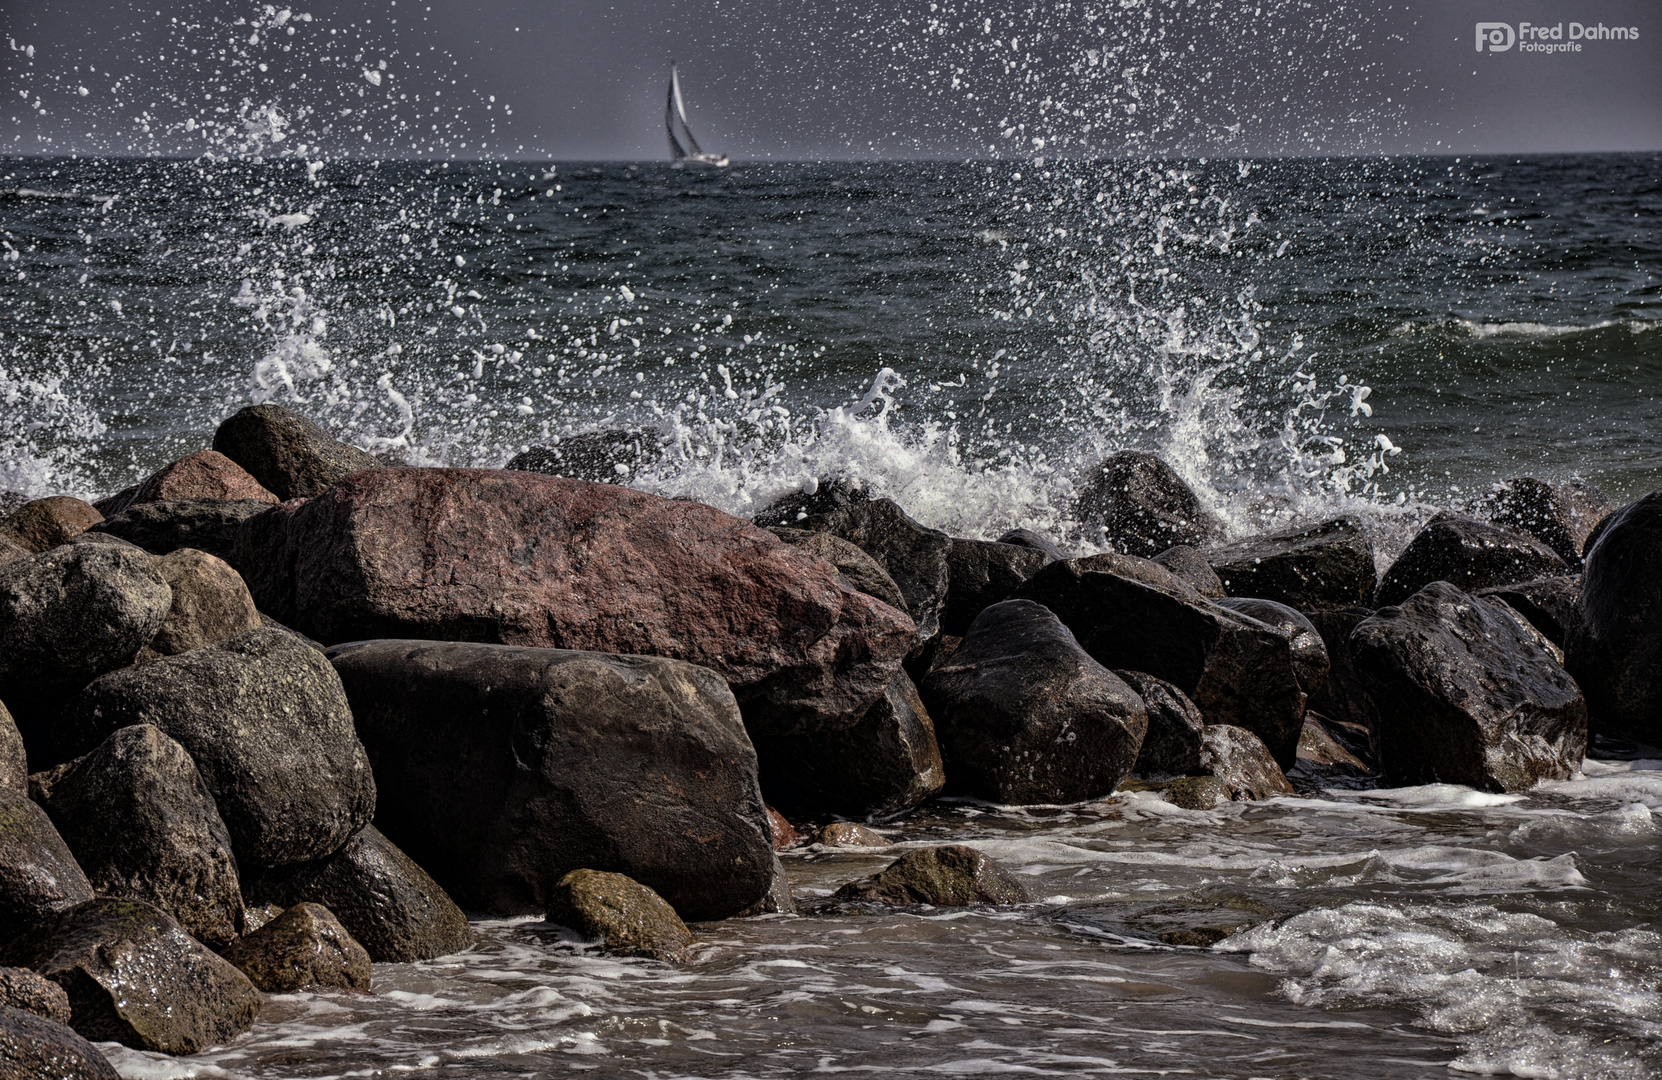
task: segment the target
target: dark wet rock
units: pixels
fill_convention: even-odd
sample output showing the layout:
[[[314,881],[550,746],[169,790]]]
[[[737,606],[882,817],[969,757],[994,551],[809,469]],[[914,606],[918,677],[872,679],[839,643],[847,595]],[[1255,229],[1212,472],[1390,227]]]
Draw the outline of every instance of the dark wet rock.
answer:
[[[44,811],[30,799],[11,790],[0,790],[0,939],[9,936],[94,896],[89,881]]]
[[[556,882],[572,869],[591,868],[624,873],[655,889],[689,919],[725,918],[752,905],[769,887],[773,856],[753,751],[731,693],[718,675],[704,668],[669,659],[474,644],[387,640],[336,647],[330,654],[342,676],[382,793],[376,819],[381,829],[467,908],[504,913],[541,912]]]
[[[14,540],[4,535],[0,535],[0,565],[22,559],[33,553],[30,549],[23,546]]]
[[[752,917],[771,914],[792,915],[797,914],[797,907],[791,891],[790,883],[782,863],[775,855],[773,876],[768,892],[755,904],[734,917]]]
[[[815,842],[823,846],[840,848],[883,847],[889,846],[891,841],[867,826],[851,822],[833,822],[824,826],[816,833]]]
[[[1205,811],[1233,801],[1230,789],[1220,778],[1210,775],[1181,776],[1161,787],[1160,792],[1165,799],[1175,805],[1185,809]]]
[[[1005,804],[1070,803],[1110,794],[1133,767],[1147,727],[1146,708],[1133,690],[1079,646],[1072,633],[1047,608],[1027,600],[1009,600],[983,610],[948,663],[931,670],[922,691],[936,722],[950,790]]]
[[[871,499],[870,491],[861,483],[845,479],[822,479],[799,490],[780,497],[753,517],[753,523],[763,527],[780,526],[802,528],[802,523],[809,517],[831,513]]]
[[[206,552],[186,547],[157,558],[155,566],[172,591],[170,610],[159,631],[140,654],[140,660],[179,654],[223,641],[262,626],[255,603],[240,575],[226,562]]]
[[[0,1080],[119,1080],[119,1075],[97,1048],[63,1023],[41,1017],[31,1012],[0,1005]]]
[[[772,806],[766,806],[770,836],[773,847],[776,852],[789,850],[809,842],[807,837],[796,829],[786,817]]]
[[[1597,734],[1653,745],[1662,744],[1662,606],[1662,491],[1655,492],[1615,512],[1587,551],[1580,593],[1582,622],[1566,635],[1567,666],[1586,694]]]
[[[1317,787],[1333,785],[1352,786],[1357,782],[1372,779],[1378,772],[1349,750],[1331,731],[1320,716],[1307,715],[1299,743],[1297,765],[1287,773],[1289,781],[1302,788],[1306,786]]]
[[[608,951],[622,955],[637,956],[673,963],[687,959],[695,940],[673,907],[652,889],[622,874],[581,868],[563,875],[550,891],[546,920],[568,927],[587,937],[601,939]]]
[[[107,546],[72,545],[0,565],[0,697],[10,709],[37,768],[58,761],[40,755],[64,699],[100,675],[128,664],[160,629],[171,606],[171,591],[149,557],[141,553]]]
[[[1111,573],[1127,579],[1179,592],[1194,592],[1192,586],[1172,573],[1168,568],[1154,560],[1111,552],[1071,559],[1068,563],[1079,572]]]
[[[802,551],[825,560],[835,568],[843,584],[850,588],[878,599],[901,611],[906,611],[906,601],[899,588],[880,563],[855,544],[831,533],[776,526],[768,529],[772,534]]]
[[[1141,776],[1182,776],[1197,773],[1201,768],[1202,732],[1206,724],[1198,708],[1182,691],[1170,683],[1142,672],[1121,670],[1114,672],[1143,699],[1148,719],[1148,727],[1132,771]]]
[[[1235,801],[1268,799],[1279,795],[1292,794],[1294,790],[1280,767],[1260,738],[1248,730],[1230,725],[1208,725],[1202,732],[1202,768],[1221,782]]]
[[[1564,563],[1552,550],[1533,537],[1505,527],[1441,512],[1423,527],[1382,578],[1375,597],[1378,606],[1399,604],[1433,581],[1444,581],[1465,592],[1540,578],[1564,571]]]
[[[0,948],[0,962],[32,968],[63,986],[70,1000],[73,1029],[91,1041],[116,1041],[137,1049],[180,1055],[227,1042],[250,1027],[261,1003],[260,994],[241,972],[194,940],[171,916],[139,901],[103,898],[90,900],[57,915]]]
[[[225,500],[205,498],[191,498],[151,502],[133,506],[113,514],[90,531],[119,537],[155,555],[163,555],[182,548],[202,550],[235,565],[234,557],[239,530],[245,520],[273,509],[269,502],[257,500]]]
[[[840,814],[852,817],[886,816],[910,809],[938,793],[946,782],[934,725],[909,676],[901,672],[882,696],[851,729],[794,736],[753,735],[764,797],[789,812],[809,815]]]
[[[1324,683],[1309,696],[1308,708],[1332,719],[1370,731],[1374,725],[1372,709],[1366,689],[1356,672],[1350,646],[1350,635],[1357,625],[1374,614],[1374,609],[1357,605],[1336,609],[1312,609],[1304,613],[1321,636],[1329,661],[1328,676]]]
[[[242,905],[238,874],[227,829],[189,754],[178,743],[148,724],[118,729],[95,750],[74,762],[51,786],[42,804],[98,895],[145,901],[174,916],[195,938],[218,947],[237,937]]]
[[[280,500],[239,465],[223,454],[213,450],[201,450],[188,455],[165,466],[128,491],[106,501],[109,509],[99,506],[106,516],[134,505],[158,501],[184,499],[251,500],[274,504]]]
[[[325,644],[386,637],[458,640],[672,657],[707,666],[726,679],[755,729],[783,733],[849,726],[885,690],[915,639],[915,626],[904,614],[837,581],[830,568],[760,529],[699,503],[666,499],[618,486],[505,470],[387,468],[356,474],[304,504],[286,504],[248,522],[237,565],[263,611]]]
[[[1208,599],[1217,599],[1228,595],[1225,586],[1206,558],[1197,549],[1179,543],[1152,557],[1151,561],[1166,568],[1175,578]]]
[[[79,499],[61,495],[34,500],[25,504],[10,514],[0,525],[0,536],[32,552],[43,552],[58,546],[103,520],[103,515],[91,505]]]
[[[326,658],[282,630],[258,629],[229,640],[101,677],[67,704],[59,721],[61,761],[97,744],[118,728],[150,723],[183,746],[194,761],[230,833],[240,866],[275,866],[317,858],[334,851],[372,819],[376,804],[375,783],[340,680]]]
[[[1209,724],[1228,723],[1251,730],[1266,742],[1278,762],[1293,763],[1306,698],[1297,681],[1289,639],[1284,632],[1200,597],[1188,588],[1174,589],[1132,580],[1119,574],[1083,570],[1077,560],[1048,566],[1018,590],[1018,596],[1046,605],[1075,633],[1081,646],[1104,666],[1146,672],[1176,685],[1198,706]]]
[[[839,900],[903,905],[962,906],[978,904],[1019,904],[1030,900],[1028,891],[1022,883],[982,852],[964,845],[947,845],[910,851],[881,872],[843,886],[834,895]]]
[[[1590,532],[1615,508],[1608,498],[1594,485],[1576,479],[1556,485],[1525,476],[1498,484],[1481,500],[1480,508],[1492,521],[1532,536],[1553,550],[1568,567],[1579,568]]]
[[[1579,769],[1587,743],[1587,705],[1576,682],[1509,617],[1443,581],[1430,584],[1399,607],[1384,608],[1358,626],[1351,640],[1355,662],[1376,709],[1381,766],[1393,783],[1457,783],[1488,791],[1522,791],[1543,779],[1567,779]]]
[[[326,906],[304,901],[294,905],[223,951],[222,955],[262,991],[288,994],[308,987],[365,991],[370,989],[371,959],[365,948],[351,936]]]
[[[1073,557],[1070,553],[1043,535],[1031,530],[1019,528],[1007,532],[996,539],[997,543],[1026,547],[1042,552],[1051,561],[1064,560]]]
[[[0,1006],[29,1012],[60,1024],[69,1024],[71,1013],[68,998],[63,989],[49,979],[25,968],[0,967]],[[0,1068],[0,1078],[6,1075]],[[0,1062],[5,1060],[0,1054]]]
[[[533,446],[512,458],[504,467],[511,470],[534,472],[594,482],[627,483],[643,469],[657,463],[663,455],[662,440],[658,433],[638,430],[604,430],[563,436],[548,444]]]
[[[1305,611],[1366,603],[1374,593],[1377,574],[1372,543],[1359,524],[1352,519],[1342,518],[1313,525],[1293,528],[1212,549],[1206,555],[1230,596],[1264,598]]]
[[[1094,468],[1081,489],[1075,505],[1075,514],[1080,522],[1101,527],[1105,541],[1126,554],[1149,558],[1177,544],[1202,547],[1221,535],[1221,523],[1203,507],[1195,493],[1169,465],[1155,455],[1134,451],[1123,451],[1110,456]]]
[[[946,603],[950,575],[948,558],[952,542],[945,533],[919,525],[890,499],[859,500],[827,513],[811,515],[795,523],[795,527],[831,533],[855,544],[878,562],[898,587],[906,603],[905,610],[916,623],[918,642],[927,641],[940,633],[940,619]]]
[[[11,715],[4,704],[0,702],[0,789],[12,791],[19,794],[28,795],[28,770],[26,752],[22,737]]]
[[[1216,601],[1222,606],[1276,628],[1288,637],[1296,676],[1301,687],[1308,696],[1323,687],[1329,674],[1330,662],[1323,639],[1312,621],[1299,611],[1283,603],[1251,597],[1229,597]]]
[[[336,440],[315,422],[279,406],[266,404],[243,408],[220,424],[213,439],[213,449],[230,459],[281,500],[314,497],[339,480],[357,471],[377,468],[380,464],[371,454]]]
[[[366,826],[335,853],[323,859],[253,872],[244,882],[245,896],[256,905],[286,907],[309,901],[329,908],[376,963],[416,962],[460,952],[473,944],[473,934],[462,911],[445,891],[421,868],[373,826]]]
[[[1492,595],[1473,597],[1480,602],[1490,605],[1510,618],[1534,645],[1551,656],[1553,660],[1562,666],[1566,659],[1563,649],[1544,634],[1525,616],[1500,596]]]
[[[1052,559],[1042,551],[1033,547],[985,541],[953,539],[948,552],[949,580],[946,601],[941,614],[941,627],[944,634],[962,636],[979,613],[987,607],[1007,599],[1013,591]]]
[[[1471,594],[1477,597],[1498,597],[1527,619],[1532,625],[1560,648],[1566,647],[1570,637],[1582,626],[1581,592],[1582,580],[1580,575],[1562,575],[1480,590]]]

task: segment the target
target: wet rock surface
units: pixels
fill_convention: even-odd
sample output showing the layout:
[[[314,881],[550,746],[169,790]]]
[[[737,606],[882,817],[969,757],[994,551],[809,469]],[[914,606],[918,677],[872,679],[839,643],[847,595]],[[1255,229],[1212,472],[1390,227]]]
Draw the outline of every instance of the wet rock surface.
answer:
[[[1286,530],[1211,549],[1206,555],[1230,596],[1264,598],[1305,611],[1315,608],[1335,608],[1367,602],[1374,594],[1376,575],[1373,544],[1354,519],[1343,518]]]
[[[1477,597],[1498,597],[1523,616],[1540,632],[1561,648],[1566,647],[1571,636],[1580,630],[1584,622],[1581,605],[1581,575],[1562,575],[1480,590],[1472,594]]]
[[[867,594],[901,611],[906,611],[906,601],[900,590],[883,566],[855,544],[831,533],[804,529],[775,526],[768,528],[769,532],[802,551],[823,559],[834,567],[847,587]]]
[[[1018,528],[1007,532],[995,539],[997,543],[1027,547],[1042,552],[1052,561],[1066,560],[1073,555],[1058,545],[1048,537],[1029,529]]]
[[[371,957],[325,906],[304,901],[287,908],[281,914],[225,949],[222,955],[261,990],[274,993],[289,993],[308,988],[368,991],[371,984]]]
[[[245,866],[274,866],[317,858],[334,851],[373,818],[376,802],[375,782],[338,675],[325,657],[283,630],[258,629],[214,645],[107,675],[93,683],[64,708],[59,761],[97,744],[117,728],[149,723],[182,745],[191,755],[230,833],[238,861]]]
[[[952,541],[945,533],[920,525],[889,498],[858,500],[825,513],[812,514],[794,523],[795,527],[832,533],[858,546],[882,566],[899,589],[906,603],[905,610],[916,623],[918,641],[927,641],[941,632],[940,620],[946,604],[950,574],[949,557]]]
[[[1209,725],[1202,731],[1201,767],[1220,782],[1234,801],[1267,799],[1279,795],[1293,794],[1294,789],[1264,743],[1251,731],[1230,725]]]
[[[1287,777],[1299,790],[1318,789],[1327,785],[1343,787],[1359,786],[1377,776],[1377,771],[1352,752],[1335,736],[1321,717],[1307,714],[1299,744],[1297,764]]]
[[[1205,724],[1202,714],[1183,692],[1170,683],[1142,672],[1120,670],[1115,672],[1144,702],[1148,720],[1148,727],[1132,771],[1141,776],[1183,776],[1201,771],[1202,734]]]
[[[31,1012],[0,1005],[0,1080],[118,1080],[119,1075],[97,1048],[63,1023],[41,1017]]]
[[[1082,568],[1083,560],[1048,565],[1019,589],[1017,596],[1046,605],[1073,631],[1081,647],[1106,667],[1147,672],[1176,685],[1198,706],[1209,724],[1228,723],[1254,731],[1269,746],[1277,761],[1292,765],[1306,699],[1298,684],[1289,637],[1277,629],[1208,601],[1186,588],[1180,590]]]
[[[209,498],[185,498],[157,501],[132,506],[112,514],[88,533],[108,535],[127,541],[154,555],[163,555],[182,548],[202,550],[235,565],[239,531],[244,521],[272,509],[271,503],[261,500],[225,500]]]
[[[827,567],[756,527],[701,504],[665,499],[620,487],[523,472],[435,469],[377,469],[352,476],[302,506],[277,508],[249,522],[238,566],[264,612],[325,644],[384,637],[456,640],[665,656],[710,666],[730,683],[750,722],[778,733],[849,725],[883,692],[914,641],[915,627],[905,615],[838,582]]]
[[[1566,665],[1585,692],[1596,732],[1653,745],[1662,743],[1662,617],[1662,494],[1659,490],[1615,512],[1587,552],[1580,593],[1580,613],[1584,621],[1566,635]]]
[[[1308,708],[1330,718],[1368,730],[1374,726],[1372,707],[1365,688],[1356,672],[1350,646],[1350,635],[1357,625],[1374,614],[1374,608],[1354,605],[1338,609],[1313,609],[1305,614],[1322,638],[1329,662],[1328,676],[1324,683],[1309,695]]]
[[[211,945],[226,945],[237,937],[242,908],[239,878],[228,832],[190,756],[178,743],[148,724],[119,729],[88,755],[77,760],[54,782],[42,804],[98,895],[144,901],[172,915],[196,938]]]
[[[949,581],[946,602],[941,615],[942,633],[961,637],[983,609],[1008,598],[1013,591],[1053,558],[1035,547],[994,542],[953,539],[948,553]]]
[[[594,482],[627,483],[642,469],[656,463],[663,453],[659,434],[644,430],[604,430],[564,436],[551,444],[534,446],[510,459],[504,468],[511,470],[535,472]]]
[[[901,905],[929,905],[939,907],[954,907],[981,904],[1025,904],[1031,897],[1021,882],[983,853],[964,844],[914,849],[877,874],[846,884],[833,895],[836,900]]]
[[[1505,527],[1441,512],[1421,529],[1381,579],[1375,598],[1376,607],[1399,604],[1431,582],[1444,581],[1465,592],[1530,580],[1563,572],[1566,565],[1551,549],[1533,537]]]
[[[93,897],[91,884],[45,812],[27,797],[9,790],[0,790],[0,929],[0,939],[19,932],[57,913]]]
[[[1151,561],[1167,569],[1177,580],[1193,589],[1203,597],[1215,599],[1229,595],[1225,585],[1201,552],[1190,546],[1179,543],[1152,557]]]
[[[1323,639],[1313,622],[1301,612],[1283,603],[1256,598],[1230,597],[1216,601],[1222,606],[1272,627],[1286,635],[1289,642],[1296,679],[1308,697],[1324,687],[1329,674],[1330,662]]]
[[[1357,670],[1369,690],[1377,715],[1381,767],[1394,784],[1457,783],[1488,791],[1522,791],[1542,779],[1567,779],[1579,768],[1587,745],[1587,704],[1576,682],[1509,617],[1441,580],[1427,586],[1401,606],[1386,608],[1357,626],[1351,639]]]
[[[8,710],[0,702],[0,788],[24,795],[28,794],[28,771],[26,751],[21,734]]]
[[[813,815],[830,813],[858,817],[890,815],[914,807],[940,792],[946,780],[934,725],[911,679],[902,672],[855,726],[839,731],[792,736],[753,735],[764,797],[787,812]]]
[[[723,918],[749,907],[770,887],[773,854],[751,745],[728,687],[710,670],[668,659],[473,644],[390,640],[336,647],[330,654],[345,683],[381,792],[377,826],[468,908],[505,913],[541,913],[557,880],[573,869],[601,869],[625,874],[658,891],[688,919]]]
[[[1011,599],[982,611],[949,661],[931,671],[921,690],[936,722],[949,789],[1004,804],[1069,803],[1108,794],[1131,771],[1148,725],[1143,701],[1111,671],[1089,656],[1055,614],[1035,602]]]
[[[889,846],[890,841],[874,830],[858,823],[850,822],[832,822],[822,827],[815,835],[815,842],[825,847],[842,848],[884,847]]]
[[[68,496],[58,495],[27,502],[8,515],[0,525],[0,537],[30,552],[37,553],[57,547],[101,521],[103,516],[96,508],[81,500]]]
[[[241,972],[191,938],[171,916],[138,901],[99,898],[77,905],[0,948],[0,962],[32,968],[61,985],[70,999],[72,1028],[91,1041],[115,1041],[139,1049],[179,1055],[227,1042],[251,1026],[262,1002],[259,993]]]
[[[245,895],[256,905],[284,908],[309,901],[327,907],[376,963],[409,963],[457,953],[473,944],[473,935],[464,913],[438,883],[372,825],[355,834],[339,851],[321,860],[256,871],[244,881]]]
[[[1524,476],[1498,484],[1481,502],[1481,509],[1495,523],[1531,535],[1553,550],[1568,567],[1579,568],[1587,539],[1592,531],[1615,507],[1596,486],[1577,479],[1555,484]]]
[[[1101,527],[1103,539],[1120,552],[1149,559],[1177,544],[1202,548],[1222,533],[1221,525],[1202,505],[1190,486],[1166,463],[1154,455],[1136,451],[1124,451],[1110,456],[1093,469],[1076,500],[1075,512],[1080,522]]]
[[[685,960],[695,940],[672,906],[651,889],[622,874],[580,868],[563,875],[550,893],[546,919],[566,926],[587,937],[602,939],[608,952],[672,962]]]
[[[68,996],[56,983],[26,968],[0,967],[0,1006],[29,1012],[59,1024],[68,1024],[71,1013]]]
[[[336,440],[314,421],[274,404],[247,406],[222,422],[214,435],[213,450],[232,460],[280,500],[315,497],[337,481],[357,471],[377,468],[380,464],[371,454]]]

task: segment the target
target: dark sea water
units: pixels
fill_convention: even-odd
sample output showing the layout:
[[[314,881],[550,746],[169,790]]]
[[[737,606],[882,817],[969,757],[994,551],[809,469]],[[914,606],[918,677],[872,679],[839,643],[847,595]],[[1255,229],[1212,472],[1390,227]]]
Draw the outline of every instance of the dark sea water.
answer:
[[[746,515],[815,478],[860,478],[928,524],[971,537],[1026,525],[1092,550],[1069,508],[1080,469],[1118,446],[1153,448],[1179,468],[1238,534],[1344,512],[1363,518],[1386,560],[1423,518],[1509,477],[1584,478],[1622,500],[1662,486],[1662,157],[749,165],[701,172],[642,165],[26,159],[0,165],[0,490],[101,496],[208,442],[216,422],[245,403],[270,399],[309,414],[390,461],[498,465],[524,447],[595,428],[646,428],[665,451],[621,480]],[[685,969],[606,958],[535,922],[484,922],[477,950],[430,964],[378,967],[374,994],[275,996],[257,1027],[230,1047],[178,1061],[109,1048],[127,1077],[537,1076],[579,1072],[642,1077],[1117,1075],[1228,1077],[1644,1077],[1662,1073],[1662,940],[1658,934],[1662,762],[1592,762],[1582,778],[1507,797],[1450,787],[1324,792],[1200,813],[1142,793],[1075,807],[1011,809],[948,802],[886,827],[896,842],[974,842],[1026,877],[1041,902],[1011,911],[767,918],[698,928],[704,951]],[[812,900],[895,855],[815,851],[786,858],[800,900]],[[1158,935],[1181,926],[1244,928],[1209,949],[1164,946]]]

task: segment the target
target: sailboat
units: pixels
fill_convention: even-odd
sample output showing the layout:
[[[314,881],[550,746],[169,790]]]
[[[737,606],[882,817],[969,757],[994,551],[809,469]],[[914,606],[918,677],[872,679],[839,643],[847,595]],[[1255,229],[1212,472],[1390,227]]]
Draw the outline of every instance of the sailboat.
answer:
[[[705,152],[699,146],[688,124],[676,66],[672,61],[671,74],[665,116],[666,129],[675,167],[700,166],[724,168],[730,164],[726,155]],[[677,137],[677,121],[685,146]]]

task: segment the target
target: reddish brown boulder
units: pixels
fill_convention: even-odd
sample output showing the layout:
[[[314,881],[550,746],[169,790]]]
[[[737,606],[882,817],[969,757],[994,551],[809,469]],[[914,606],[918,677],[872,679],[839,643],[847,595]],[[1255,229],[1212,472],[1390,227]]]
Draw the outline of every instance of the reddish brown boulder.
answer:
[[[275,504],[280,500],[251,475],[228,457],[214,450],[200,450],[168,464],[137,485],[129,498],[105,512],[113,513],[131,506],[158,501],[188,498],[206,498],[232,500],[256,500]]]
[[[354,473],[309,501],[285,503],[244,523],[235,560],[263,612],[328,644],[374,638],[453,640],[662,656],[712,668],[730,684],[750,724],[773,734],[851,726],[893,680],[916,632],[906,615],[840,582],[833,567],[784,543],[764,530],[697,502],[670,500],[630,489],[520,471],[396,468]]]
[[[42,552],[58,546],[103,520],[103,515],[91,505],[79,499],[60,495],[30,501],[16,510],[0,524],[0,538],[31,552]]]

